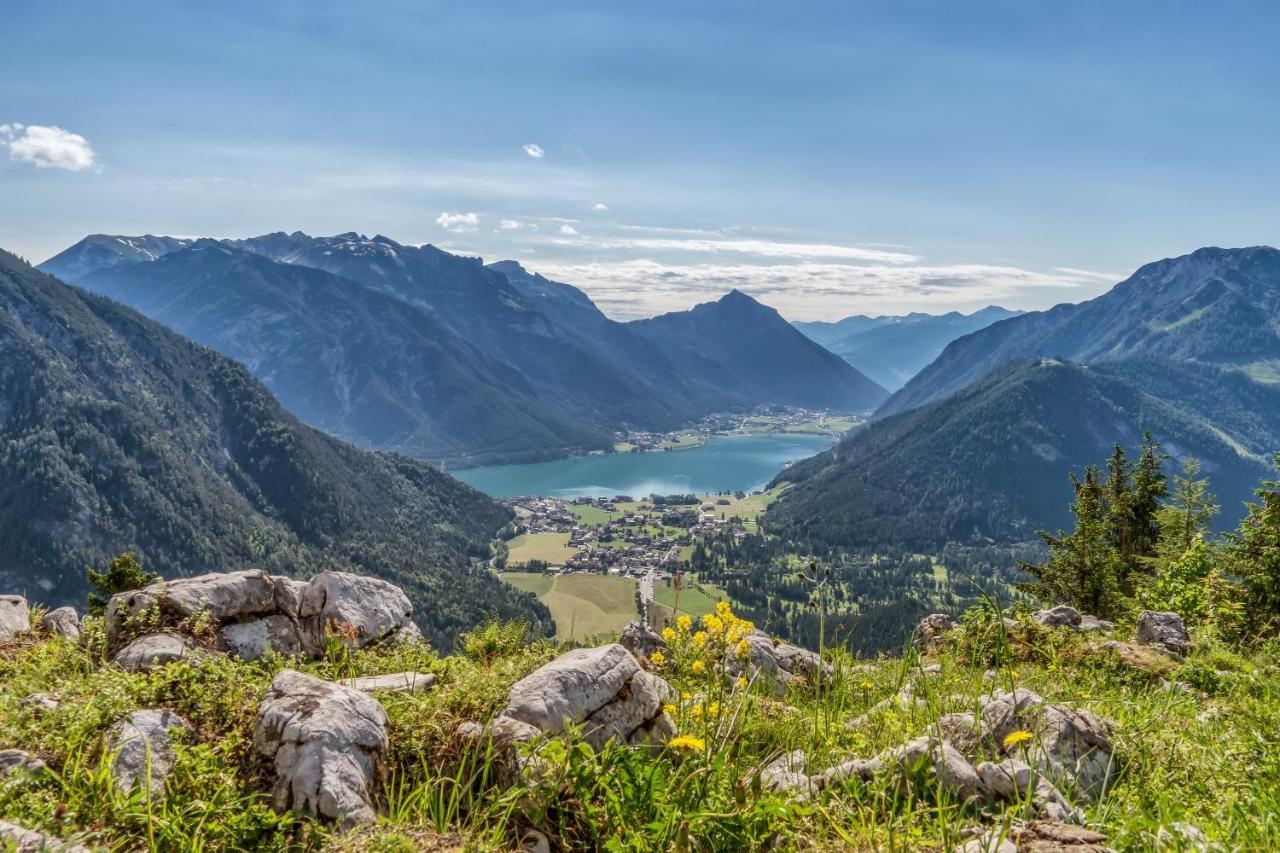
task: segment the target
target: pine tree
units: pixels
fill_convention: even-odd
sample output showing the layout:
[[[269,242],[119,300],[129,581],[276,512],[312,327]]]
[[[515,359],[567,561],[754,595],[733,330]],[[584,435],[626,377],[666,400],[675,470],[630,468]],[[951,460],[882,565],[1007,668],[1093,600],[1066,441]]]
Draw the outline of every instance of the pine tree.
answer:
[[[117,593],[140,589],[158,580],[158,575],[143,570],[134,552],[126,552],[110,560],[106,572],[98,572],[86,566],[87,578],[96,591],[88,595],[88,609],[91,614],[101,614],[110,598]]]
[[[1162,503],[1168,492],[1167,481],[1163,465],[1167,455],[1162,453],[1160,446],[1148,432],[1144,432],[1141,456],[1133,472],[1133,496],[1131,508],[1132,540],[1133,553],[1140,557],[1149,557],[1155,555],[1161,531],[1158,516]]]
[[[1136,531],[1134,507],[1135,496],[1130,480],[1134,467],[1128,460],[1121,445],[1117,443],[1107,464],[1108,476],[1105,487],[1107,539],[1109,545],[1119,557],[1121,569],[1118,582],[1126,594],[1132,594],[1131,577],[1136,571],[1135,545]]]
[[[1110,527],[1106,509],[1106,495],[1097,467],[1091,465],[1086,470],[1083,480],[1072,476],[1075,499],[1071,507],[1076,519],[1075,530],[1070,534],[1059,533],[1056,537],[1042,531],[1040,535],[1050,549],[1050,559],[1042,564],[1019,563],[1021,567],[1039,580],[1031,588],[1047,603],[1062,602],[1103,618],[1114,618],[1125,610],[1125,598],[1119,584],[1120,562],[1118,553],[1110,544]]]
[[[1192,547],[1198,535],[1206,533],[1220,508],[1213,494],[1209,491],[1207,478],[1200,478],[1201,468],[1200,462],[1192,457],[1181,462],[1182,473],[1173,477],[1173,487],[1169,501],[1157,511],[1157,525],[1160,532],[1157,549],[1157,557],[1161,559],[1179,557]]]
[[[1270,634],[1280,627],[1280,483],[1268,479],[1255,492],[1259,502],[1248,504],[1248,514],[1242,521],[1237,532],[1231,536],[1228,551],[1231,567],[1242,581],[1244,614],[1247,629],[1253,633]],[[1275,467],[1280,468],[1280,452],[1274,458]]]

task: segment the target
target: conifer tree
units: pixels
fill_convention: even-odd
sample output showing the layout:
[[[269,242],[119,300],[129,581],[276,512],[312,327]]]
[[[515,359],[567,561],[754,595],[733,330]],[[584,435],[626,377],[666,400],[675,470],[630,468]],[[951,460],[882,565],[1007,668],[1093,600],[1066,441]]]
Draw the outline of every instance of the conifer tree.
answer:
[[[1242,521],[1237,532],[1231,536],[1228,550],[1232,568],[1240,578],[1243,586],[1244,611],[1247,629],[1254,633],[1271,633],[1280,626],[1280,483],[1268,479],[1255,492],[1259,501],[1248,505],[1248,514]],[[1280,452],[1274,458],[1275,467],[1280,468]]]
[[[1103,618],[1112,618],[1123,613],[1126,601],[1119,584],[1119,555],[1110,543],[1110,527],[1106,510],[1106,495],[1097,466],[1087,467],[1083,480],[1072,476],[1075,499],[1071,508],[1076,520],[1074,532],[1055,536],[1043,532],[1039,533],[1051,550],[1049,560],[1042,564],[1019,563],[1023,568],[1039,580],[1031,588],[1048,603],[1062,602]]]
[[[1154,440],[1149,432],[1144,432],[1141,456],[1133,472],[1133,495],[1131,507],[1132,541],[1133,553],[1141,557],[1154,556],[1160,535],[1160,526],[1158,516],[1162,503],[1168,492],[1167,481],[1163,466],[1167,455],[1162,453],[1159,443]]]

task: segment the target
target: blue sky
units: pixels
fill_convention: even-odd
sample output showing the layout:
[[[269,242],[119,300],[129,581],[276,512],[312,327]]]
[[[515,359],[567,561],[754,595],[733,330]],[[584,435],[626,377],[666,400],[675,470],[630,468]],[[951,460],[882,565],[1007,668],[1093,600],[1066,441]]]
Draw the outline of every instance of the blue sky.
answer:
[[[506,257],[586,289],[610,315],[624,318],[683,308],[737,285],[800,320],[867,312],[970,310],[991,302],[1031,309],[1093,296],[1143,262],[1211,245],[1275,244],[1280,220],[1280,7],[1270,3],[1087,2],[597,3],[21,3],[5,10],[5,49],[0,56],[0,245],[38,262],[90,232],[244,236],[273,230],[377,233],[497,260]]]

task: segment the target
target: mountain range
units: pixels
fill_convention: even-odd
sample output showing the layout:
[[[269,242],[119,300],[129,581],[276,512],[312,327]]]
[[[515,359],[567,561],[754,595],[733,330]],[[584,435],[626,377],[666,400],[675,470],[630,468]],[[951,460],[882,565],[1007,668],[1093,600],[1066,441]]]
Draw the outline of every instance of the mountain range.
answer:
[[[85,565],[99,566],[127,548],[139,551],[146,567],[168,576],[241,568],[261,568],[297,576],[324,569],[347,569],[384,576],[407,589],[424,632],[440,648],[451,648],[458,632],[492,614],[525,618],[538,628],[550,623],[545,608],[501,583],[474,559],[488,557],[490,540],[512,517],[507,509],[429,465],[403,456],[364,451],[299,422],[243,366],[117,303],[72,287],[0,251],[0,587],[52,604],[82,602],[86,591]],[[191,245],[182,251],[217,252],[215,247]],[[316,278],[306,286],[323,289],[327,282]]]
[[[1276,318],[1280,307],[1280,251],[1257,247],[1227,250],[1211,248],[1147,265],[1094,301],[1009,318],[957,340],[876,412],[872,423],[824,453],[794,465],[776,480],[795,484],[766,516],[765,527],[787,537],[824,546],[874,542],[929,549],[944,542],[1026,541],[1039,528],[1054,529],[1069,522],[1066,472],[1104,461],[1117,441],[1133,451],[1147,429],[1174,459],[1199,458],[1222,505],[1221,524],[1234,525],[1257,482],[1271,472],[1271,455],[1280,448],[1280,340]]]
[[[579,289],[530,273],[513,261],[485,264],[429,246],[409,247],[383,237],[350,233],[329,237],[279,232],[249,239],[221,241],[91,235],[43,264],[40,269],[129,305],[244,363],[306,421],[368,447],[396,450],[455,466],[538,460],[609,447],[618,431],[674,429],[709,413],[751,409],[762,404],[798,405],[846,411],[871,410],[889,393],[796,332],[777,313],[736,292],[717,302],[648,321],[620,323],[607,318]]]
[[[1000,321],[1023,313],[996,306],[990,306],[966,315],[955,311],[939,315],[916,312],[900,316],[883,315],[877,316],[855,315],[833,322],[795,322],[795,326],[812,339],[843,358],[877,383],[892,391],[900,388],[913,376],[936,358],[951,341]]]

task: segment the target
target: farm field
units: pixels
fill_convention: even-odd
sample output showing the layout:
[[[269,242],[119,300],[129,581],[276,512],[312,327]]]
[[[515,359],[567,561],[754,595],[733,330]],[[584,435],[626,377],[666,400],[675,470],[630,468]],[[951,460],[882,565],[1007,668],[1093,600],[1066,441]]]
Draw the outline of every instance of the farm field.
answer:
[[[713,612],[717,601],[722,599],[709,594],[711,589],[704,591],[693,586],[686,582],[685,586],[681,589],[679,599],[679,612],[686,613],[695,618]],[[671,610],[675,610],[675,589],[663,583],[656,583],[654,590],[654,595],[657,602],[661,605]]]
[[[577,549],[566,547],[570,536],[568,532],[561,533],[546,533],[524,534],[516,537],[508,542],[508,565],[522,565],[534,560],[540,560],[553,565],[561,564],[576,554]]]
[[[636,618],[635,595],[636,583],[634,579],[592,574],[573,574],[554,576],[523,572],[504,572],[499,575],[503,580],[521,590],[532,592],[549,608],[556,624],[556,640],[586,640],[602,634],[617,634],[629,622]]]
[[[571,513],[578,517],[583,524],[592,525],[605,523],[613,518],[622,516],[621,512],[610,513],[594,505],[571,505],[567,506]]]

